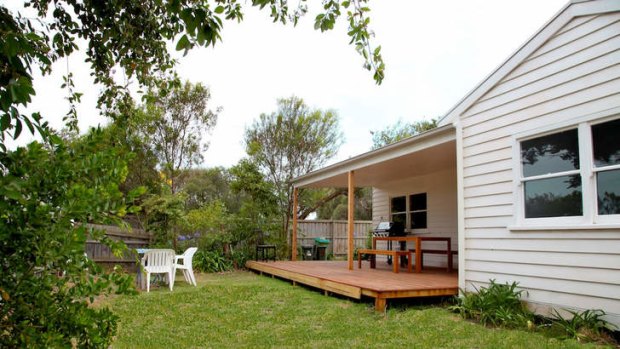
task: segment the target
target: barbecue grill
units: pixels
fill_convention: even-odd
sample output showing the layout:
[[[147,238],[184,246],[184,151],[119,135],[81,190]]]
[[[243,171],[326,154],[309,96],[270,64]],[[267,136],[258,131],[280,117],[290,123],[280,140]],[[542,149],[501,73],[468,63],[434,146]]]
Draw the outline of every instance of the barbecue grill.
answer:
[[[390,222],[386,221],[384,222],[380,222],[374,230],[372,236],[379,237],[406,236],[403,223],[399,222]],[[392,250],[392,241],[387,241],[387,249]],[[387,263],[391,265],[392,263],[392,257],[388,255],[387,259]],[[406,249],[406,245],[401,242],[401,249]]]
[[[399,222],[391,222],[385,221],[387,222],[380,222],[377,226],[373,231],[373,236],[377,237],[398,236],[405,236],[404,225]]]

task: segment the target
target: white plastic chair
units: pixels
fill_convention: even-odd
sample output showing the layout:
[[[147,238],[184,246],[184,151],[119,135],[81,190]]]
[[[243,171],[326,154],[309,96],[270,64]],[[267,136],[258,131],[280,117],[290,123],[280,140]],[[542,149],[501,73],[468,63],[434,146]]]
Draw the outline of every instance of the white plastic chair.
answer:
[[[175,258],[175,270],[182,270],[186,281],[192,285],[197,286],[196,280],[193,272],[192,261],[193,256],[198,249],[195,247],[190,247],[181,255],[177,255]],[[184,264],[178,264],[181,260]]]
[[[151,274],[168,274],[168,280],[170,291],[173,290],[175,275],[175,255],[174,250],[168,249],[151,249],[146,251],[142,260],[143,271],[146,275],[146,284],[147,292],[150,292],[150,278]]]

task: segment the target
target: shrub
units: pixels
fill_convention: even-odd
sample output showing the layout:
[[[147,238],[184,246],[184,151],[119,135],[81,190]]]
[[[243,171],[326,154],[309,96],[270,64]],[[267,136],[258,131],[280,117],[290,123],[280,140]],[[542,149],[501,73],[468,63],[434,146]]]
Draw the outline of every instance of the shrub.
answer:
[[[605,332],[612,331],[617,328],[603,319],[606,314],[603,310],[598,309],[596,310],[587,310],[580,312],[566,310],[573,316],[569,319],[564,318],[557,310],[554,310],[552,316],[553,326],[558,327],[565,333],[567,338],[571,338],[579,340],[595,341],[601,338]]]
[[[233,269],[233,265],[232,261],[228,259],[221,253],[214,251],[198,250],[194,256],[193,263],[193,267],[203,272],[220,272],[229,271]]]
[[[233,251],[232,251],[230,255],[230,258],[234,268],[240,269],[244,269],[247,261],[252,259],[253,257],[253,251],[248,249],[237,249]]]
[[[127,206],[119,187],[126,174],[126,165],[114,150],[99,150],[100,132],[95,131],[69,146],[56,137],[46,146],[36,143],[5,153],[0,152],[0,252],[0,264],[3,271],[0,280],[0,348],[23,347],[41,348],[72,347],[108,347],[116,331],[117,317],[106,308],[94,309],[89,306],[97,295],[114,292],[121,293],[131,292],[132,285],[130,278],[117,270],[109,274],[84,255],[86,241],[90,239],[99,240],[108,246],[118,255],[124,252],[124,244],[107,239],[101,231],[95,231],[77,222],[118,223],[118,218],[136,209]]]
[[[530,312],[520,300],[523,290],[517,290],[518,283],[514,282],[511,284],[499,284],[491,279],[489,288],[482,287],[474,292],[463,292],[462,296],[456,298],[456,305],[452,306],[451,310],[457,312],[464,318],[476,320],[486,325],[514,327],[525,326],[534,319],[533,313]]]

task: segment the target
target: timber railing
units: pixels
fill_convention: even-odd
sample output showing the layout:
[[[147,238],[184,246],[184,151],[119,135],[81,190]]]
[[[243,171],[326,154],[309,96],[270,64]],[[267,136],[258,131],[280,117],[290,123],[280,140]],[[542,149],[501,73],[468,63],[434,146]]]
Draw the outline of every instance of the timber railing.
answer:
[[[347,243],[348,239],[347,232],[348,222],[345,220],[302,220],[298,222],[297,246],[310,246],[314,245],[314,239],[318,237],[323,237],[329,239],[330,243],[327,249],[327,254],[331,253],[336,256],[347,255]],[[354,221],[354,248],[366,248],[367,241],[369,232],[373,229],[372,221]]]

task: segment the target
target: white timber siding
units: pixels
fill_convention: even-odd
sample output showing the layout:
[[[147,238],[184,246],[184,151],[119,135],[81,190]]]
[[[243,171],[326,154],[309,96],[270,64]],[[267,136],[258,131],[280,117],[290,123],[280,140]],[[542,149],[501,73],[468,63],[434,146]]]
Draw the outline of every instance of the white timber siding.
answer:
[[[379,221],[390,221],[390,198],[400,196],[422,193],[427,193],[427,229],[415,229],[412,233],[431,236],[444,237],[452,237],[452,251],[457,251],[457,199],[456,172],[454,168],[426,175],[406,178],[396,181],[384,183],[377,187],[373,187],[373,225],[376,226]],[[428,254],[424,256],[424,266],[446,267],[447,261],[445,256]],[[445,249],[445,242],[425,242],[423,247],[430,249]],[[454,264],[456,267],[458,259],[454,258]],[[413,244],[407,247],[413,249]]]
[[[514,158],[515,135],[552,127],[556,124],[569,124],[572,119],[596,114],[615,109],[620,110],[620,12],[577,17],[567,23],[460,115],[459,120],[462,130],[463,212],[464,234],[464,279],[466,288],[483,286],[493,279],[501,283],[515,281],[528,292],[526,300],[541,313],[551,309],[604,309],[609,315],[607,320],[620,325],[620,230],[611,228],[599,230],[589,229],[510,229],[515,223],[515,178],[519,160]],[[385,206],[379,206],[383,211],[376,215],[385,215]]]

